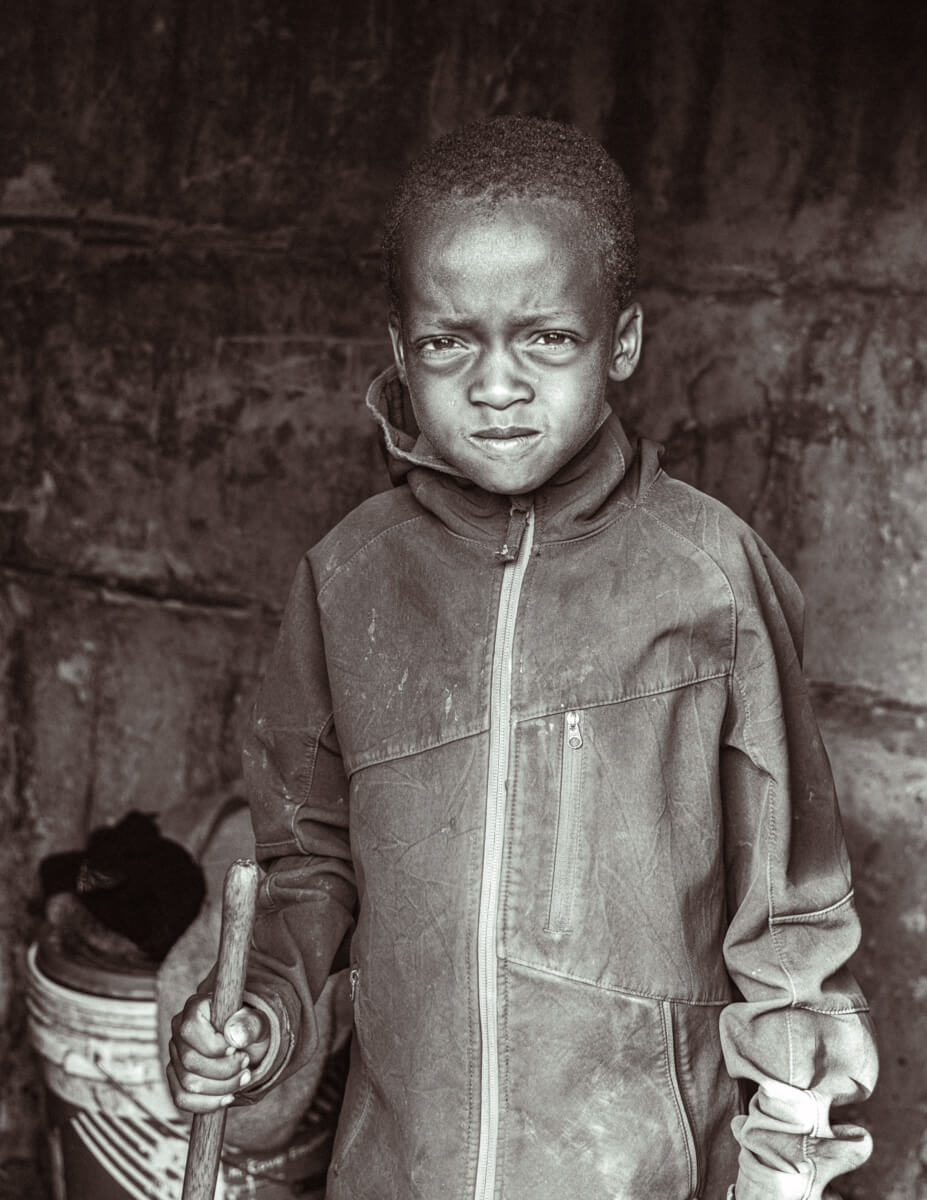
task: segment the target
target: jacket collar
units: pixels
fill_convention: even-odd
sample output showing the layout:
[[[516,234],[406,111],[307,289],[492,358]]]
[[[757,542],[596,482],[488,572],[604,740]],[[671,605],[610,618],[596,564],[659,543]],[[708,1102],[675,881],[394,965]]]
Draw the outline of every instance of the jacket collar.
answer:
[[[407,483],[421,505],[436,515],[453,533],[482,541],[500,543],[505,537],[513,502],[509,497],[487,492],[458,474],[439,455],[417,428],[408,393],[393,365],[372,381],[365,402],[380,428],[393,484]],[[635,455],[618,418],[609,410],[588,443],[529,499],[534,501],[537,543],[567,540],[593,533],[615,520],[616,506],[626,491],[637,492],[641,483],[640,461],[629,475]],[[657,469],[655,454],[648,454],[650,475]]]

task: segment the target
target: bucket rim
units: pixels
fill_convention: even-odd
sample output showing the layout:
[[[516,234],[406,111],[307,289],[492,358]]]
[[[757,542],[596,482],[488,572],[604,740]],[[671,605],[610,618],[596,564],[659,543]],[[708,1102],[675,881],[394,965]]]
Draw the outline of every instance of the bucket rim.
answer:
[[[49,971],[39,942],[34,942],[28,947],[26,955],[27,975],[33,987],[54,1000],[87,1005],[101,1004],[114,1001],[120,1004],[130,1004],[137,1017],[157,1016],[157,1000],[154,975],[150,980],[150,986],[134,988],[128,983],[123,994],[102,990],[99,974],[89,981],[93,987],[81,987],[67,979],[63,980]],[[77,972],[77,979],[83,979],[83,972]]]
[[[82,959],[69,954],[56,941],[48,930],[43,930],[30,948],[31,961],[44,978],[60,986],[86,994],[117,999],[157,1002],[157,977],[155,971],[122,970],[94,963],[89,959]]]

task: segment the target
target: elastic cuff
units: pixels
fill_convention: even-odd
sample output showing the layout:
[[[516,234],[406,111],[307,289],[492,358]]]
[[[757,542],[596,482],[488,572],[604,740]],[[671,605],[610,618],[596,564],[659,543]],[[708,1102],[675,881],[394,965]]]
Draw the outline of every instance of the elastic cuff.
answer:
[[[813,1189],[814,1181],[813,1164],[803,1164],[802,1169],[797,1172],[781,1172],[751,1164],[752,1169],[746,1168],[742,1160],[735,1187],[738,1200],[807,1200]]]
[[[258,994],[246,991],[243,996],[243,1003],[263,1013],[269,1032],[269,1042],[268,1049],[260,1064],[253,1070],[251,1083],[243,1091],[250,1093],[268,1085],[273,1077],[282,1071],[290,1054],[283,1054],[284,1042],[281,1026],[281,1013]],[[287,1043],[292,1039],[286,1039]]]
[[[234,1106],[250,1105],[256,1103],[275,1085],[285,1069],[292,1054],[293,1039],[290,1035],[285,1011],[277,1007],[256,992],[244,991],[243,1003],[259,1011],[264,1015],[269,1031],[269,1042],[268,1049],[261,1062],[253,1069],[251,1082],[235,1094]]]

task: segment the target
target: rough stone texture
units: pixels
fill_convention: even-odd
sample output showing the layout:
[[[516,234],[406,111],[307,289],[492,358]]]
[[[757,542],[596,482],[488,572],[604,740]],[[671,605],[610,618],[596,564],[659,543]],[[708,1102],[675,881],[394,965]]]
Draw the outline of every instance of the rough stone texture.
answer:
[[[927,896],[924,889],[927,680],[924,617],[927,241],[924,47],[927,9],[898,1],[674,0],[660,6],[639,0],[480,0],[440,15],[424,0],[348,0],[336,6],[262,0],[221,7],[201,1],[12,0],[0,14],[0,875],[0,1196],[31,1192],[39,1124],[39,1082],[23,1036],[22,953],[36,925],[36,865],[44,853],[81,844],[89,828],[136,805],[157,811],[235,780],[239,732],[298,554],[385,477],[358,397],[387,354],[376,266],[377,212],[404,162],[427,138],[471,117],[515,110],[573,119],[603,140],[628,169],[639,203],[647,339],[643,367],[614,399],[631,428],[665,441],[668,467],[724,499],[755,525],[799,578],[808,600],[806,660],[841,789],[866,936],[857,967],[873,999],[885,1059],[882,1087],[859,1115],[876,1133],[877,1156],[844,1186],[846,1197],[927,1198],[925,1091]]]
[[[767,539],[798,578],[807,599],[807,672],[814,678],[849,687],[863,687],[918,706],[927,703],[927,640],[923,635],[924,547],[927,543],[927,419],[923,363],[927,349],[927,297],[790,291],[780,294],[706,294],[693,299],[662,291],[644,292],[646,345],[643,369],[614,400],[632,425],[665,442],[669,468],[728,503]]]

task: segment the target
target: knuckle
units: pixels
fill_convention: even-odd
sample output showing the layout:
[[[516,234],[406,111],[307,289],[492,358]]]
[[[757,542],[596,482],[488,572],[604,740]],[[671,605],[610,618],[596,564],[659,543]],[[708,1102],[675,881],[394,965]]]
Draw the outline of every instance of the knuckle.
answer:
[[[179,1020],[179,1024],[174,1034],[179,1034],[180,1040],[189,1041],[192,1033],[195,1031],[195,1024],[192,1019],[186,1016],[182,1016]]]
[[[178,1073],[178,1079],[183,1090],[189,1093],[196,1094],[199,1090],[199,1080],[197,1076],[188,1070],[184,1070]]]

